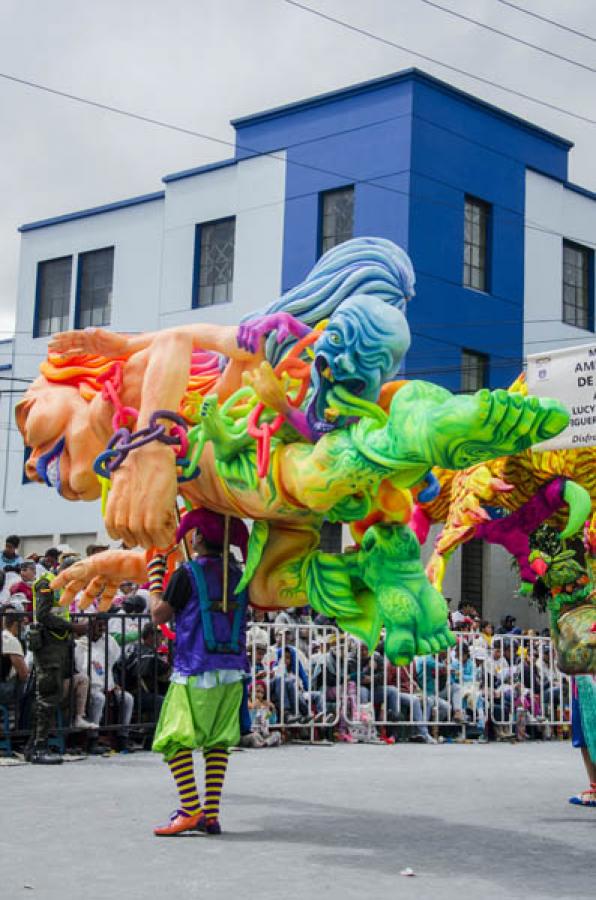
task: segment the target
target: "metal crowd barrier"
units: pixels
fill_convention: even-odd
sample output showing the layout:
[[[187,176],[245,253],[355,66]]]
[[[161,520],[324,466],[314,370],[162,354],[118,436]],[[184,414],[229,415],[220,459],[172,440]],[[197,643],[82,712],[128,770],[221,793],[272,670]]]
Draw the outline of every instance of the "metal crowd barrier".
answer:
[[[418,658],[408,666],[394,667],[381,652],[370,654],[363,644],[347,637],[344,661],[344,706],[346,719],[352,726],[367,723],[376,726],[401,725],[423,730],[435,725],[471,725],[483,731],[486,720],[487,670],[478,657],[480,651],[488,654],[487,648],[470,648],[467,642],[468,635],[457,635],[457,643],[453,649]]]
[[[342,701],[342,635],[336,627],[309,624],[291,625],[279,625],[267,623],[254,623],[249,630],[247,647],[251,673],[249,687],[249,709],[255,709],[258,688],[264,689],[264,699],[273,713],[269,723],[272,728],[311,729],[326,727],[331,728],[338,723]]]
[[[571,677],[560,672],[556,664],[555,654],[551,638],[507,635],[494,637],[489,665],[489,693],[492,719],[497,725],[511,727],[520,721],[529,726],[560,726],[569,724],[571,701]]]
[[[247,646],[250,671],[246,679],[248,708],[251,717],[264,708],[270,729],[305,730],[311,739],[331,736],[334,730],[358,733],[361,739],[373,738],[376,729],[400,725],[423,734],[432,726],[465,726],[482,734],[489,717],[496,727],[510,731],[519,723],[545,729],[570,723],[571,679],[559,672],[550,638],[497,635],[490,646],[477,634],[460,634],[453,650],[418,658],[410,666],[394,667],[380,651],[370,654],[364,645],[330,625],[253,623],[249,626]],[[95,640],[87,636],[74,640],[66,673],[64,701],[57,721],[59,733],[76,732],[76,714],[82,712],[109,738],[126,739],[130,733],[147,740],[156,724],[169,677],[172,646],[159,632],[155,643],[149,634],[143,641],[143,629],[150,621],[149,614],[75,614],[72,619],[89,621]],[[33,728],[35,672],[31,672],[27,682],[6,688],[6,671],[0,684],[0,749],[6,736],[27,737]],[[28,614],[16,612],[18,638],[27,652]],[[6,612],[0,608],[0,623],[3,632]],[[5,637],[0,633],[0,655]],[[31,669],[33,654],[26,652]],[[91,738],[98,731],[86,729]]]
[[[126,739],[132,730],[138,738],[144,738],[153,732],[168,682],[171,649],[168,643],[158,639],[164,653],[157,654],[157,647],[142,639],[143,628],[151,622],[149,614],[124,614],[116,612],[105,614],[72,614],[72,621],[88,621],[96,640],[91,635],[69,640],[64,682],[64,697],[58,712],[55,731],[62,742],[66,733],[83,733],[92,738],[100,732]],[[28,645],[28,627],[32,617],[28,614],[0,608],[0,656],[4,651],[4,627],[7,614],[17,621],[17,638],[24,650],[29,672],[27,682],[8,682],[8,663],[3,662],[3,679],[0,688],[0,748],[6,738],[6,726],[8,721],[10,737],[27,738],[34,729],[36,675],[33,654]],[[77,712],[98,725],[97,729],[76,727]],[[139,664],[134,666],[135,656]]]

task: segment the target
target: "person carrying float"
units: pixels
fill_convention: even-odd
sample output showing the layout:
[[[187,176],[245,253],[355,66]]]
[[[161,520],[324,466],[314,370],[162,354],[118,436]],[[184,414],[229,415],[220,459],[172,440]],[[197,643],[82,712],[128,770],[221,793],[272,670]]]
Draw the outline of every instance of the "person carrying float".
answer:
[[[246,647],[247,590],[234,593],[242,576],[240,567],[228,552],[230,543],[239,546],[245,558],[249,533],[242,521],[201,509],[185,515],[177,535],[178,540],[194,526],[193,549],[196,555],[173,573],[165,591],[161,593],[165,564],[164,557],[156,557],[149,567],[152,598],[151,610],[153,621],[160,626],[175,617],[176,636],[172,679],[159,718],[152,749],[162,754],[174,778],[179,796],[179,805],[168,822],[153,829],[156,836],[171,836],[194,830],[212,835],[221,833],[219,818],[221,796],[231,748],[238,744],[240,737],[239,714],[243,693],[243,676],[249,670]],[[202,749],[205,766],[205,792],[201,803],[196,781],[192,754],[195,749]]]

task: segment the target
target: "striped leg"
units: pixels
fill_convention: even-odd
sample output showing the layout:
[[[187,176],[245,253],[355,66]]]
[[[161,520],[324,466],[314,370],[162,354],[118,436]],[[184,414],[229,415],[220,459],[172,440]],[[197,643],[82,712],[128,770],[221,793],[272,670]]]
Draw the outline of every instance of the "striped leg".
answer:
[[[187,816],[196,816],[201,813],[201,809],[194,771],[192,752],[188,749],[182,749],[177,752],[175,756],[167,761],[175,781],[179,795],[181,812]]]
[[[225,749],[213,749],[204,752],[205,768],[205,797],[203,809],[208,824],[217,822],[219,815],[222,789],[226,773],[229,755]]]

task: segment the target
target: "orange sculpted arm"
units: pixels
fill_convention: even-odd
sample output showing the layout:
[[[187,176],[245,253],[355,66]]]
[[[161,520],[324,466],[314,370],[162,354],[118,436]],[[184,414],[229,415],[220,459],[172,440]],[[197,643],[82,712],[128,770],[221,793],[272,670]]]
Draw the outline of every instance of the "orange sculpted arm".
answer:
[[[148,332],[130,335],[112,332],[99,328],[89,328],[82,330],[66,331],[51,337],[49,344],[49,351],[66,357],[84,354],[103,356],[110,358],[127,358],[138,352],[148,348],[165,335],[178,335],[190,338],[193,349],[218,352],[231,359],[244,361],[254,358],[255,354],[238,347],[237,340],[238,326],[216,325],[205,323],[195,323],[189,325],[179,326],[160,332]]]

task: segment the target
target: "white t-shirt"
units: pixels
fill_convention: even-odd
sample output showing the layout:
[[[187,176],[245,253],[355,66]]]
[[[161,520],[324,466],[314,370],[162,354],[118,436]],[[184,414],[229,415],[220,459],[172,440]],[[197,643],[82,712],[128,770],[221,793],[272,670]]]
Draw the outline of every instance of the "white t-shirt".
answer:
[[[16,655],[24,657],[24,653],[22,645],[16,636],[6,629],[3,629],[2,634],[2,656]],[[11,668],[7,680],[11,680],[16,678],[17,674],[13,665]]]
[[[119,659],[121,655],[121,649],[112,636],[107,635],[94,642],[91,642],[91,658],[90,679],[92,688],[110,691],[114,689],[115,685],[113,673],[113,666]],[[75,643],[75,663],[78,671],[86,674],[88,669],[89,639],[85,637]],[[107,660],[106,657],[106,641],[107,643]]]

